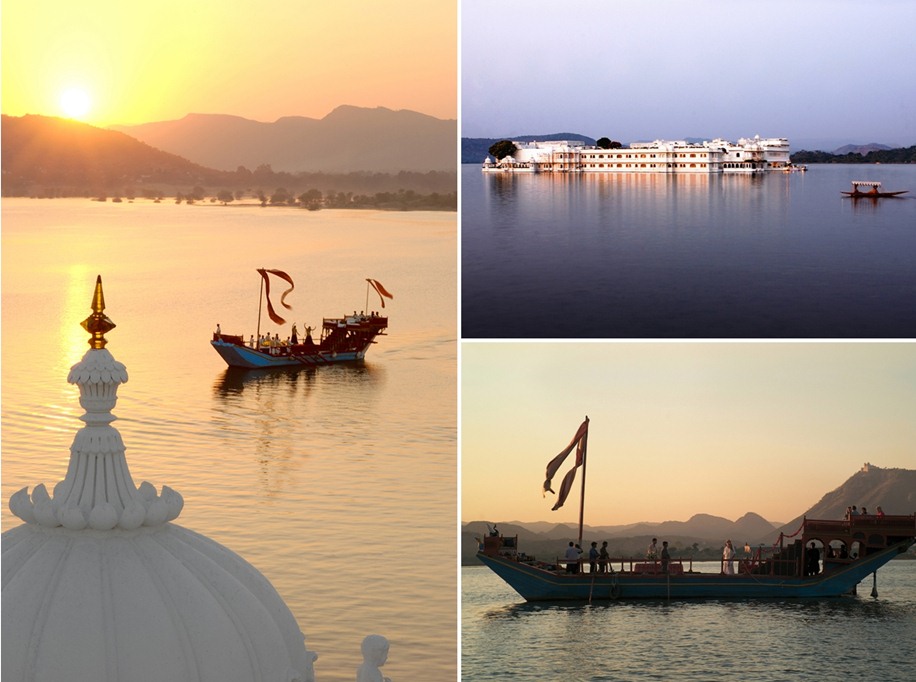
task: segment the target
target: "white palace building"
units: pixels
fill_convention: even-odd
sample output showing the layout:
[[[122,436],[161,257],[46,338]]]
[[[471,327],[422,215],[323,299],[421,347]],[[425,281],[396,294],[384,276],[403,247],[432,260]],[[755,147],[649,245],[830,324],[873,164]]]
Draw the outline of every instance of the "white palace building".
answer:
[[[579,141],[513,142],[518,150],[511,156],[496,160],[488,156],[483,165],[484,172],[529,172],[666,173],[755,173],[776,170],[786,171],[794,169],[790,161],[789,141],[785,138],[743,138],[734,143],[720,139],[698,143],[659,140],[635,143],[626,148],[606,149],[588,145]]]

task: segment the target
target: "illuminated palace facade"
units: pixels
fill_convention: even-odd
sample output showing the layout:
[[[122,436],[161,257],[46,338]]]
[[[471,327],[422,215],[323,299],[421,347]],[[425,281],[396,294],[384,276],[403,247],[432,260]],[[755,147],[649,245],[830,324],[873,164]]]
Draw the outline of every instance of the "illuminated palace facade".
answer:
[[[734,143],[720,139],[698,143],[656,140],[652,142],[634,143],[625,148],[605,149],[576,141],[514,142],[518,150],[511,156],[495,160],[488,156],[483,165],[484,172],[587,172],[610,173],[752,173],[791,169],[789,143],[786,138],[757,138],[743,138]]]

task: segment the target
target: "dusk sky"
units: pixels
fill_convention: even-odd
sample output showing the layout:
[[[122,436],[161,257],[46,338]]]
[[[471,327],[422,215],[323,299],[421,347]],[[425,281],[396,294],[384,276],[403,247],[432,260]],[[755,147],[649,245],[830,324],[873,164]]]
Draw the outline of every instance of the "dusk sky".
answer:
[[[564,508],[551,512],[556,497],[540,493],[547,463],[569,443],[586,414],[590,418],[585,523],[593,525],[686,519],[703,512],[733,520],[752,511],[774,522],[789,522],[853,475],[867,462],[882,468],[915,468],[916,343],[792,343],[588,342],[570,343],[510,342],[466,342],[462,344],[462,520],[578,522],[581,473]],[[572,454],[553,480],[555,491],[574,458]]]
[[[772,0],[768,3],[737,0],[616,0],[583,0],[573,3],[539,0],[462,0],[461,39],[461,134],[465,137],[504,137],[569,132],[624,141],[691,138],[788,137],[793,149],[816,140],[831,144],[879,142],[895,146],[916,145],[916,61],[913,50],[916,4],[910,0]]]
[[[100,126],[179,119],[190,113],[221,113],[267,122],[286,116],[321,118],[340,105],[412,110],[445,119],[457,118],[457,1],[398,0],[384,3],[369,0],[237,2],[165,0],[152,4],[93,0],[5,0],[2,11],[2,113],[18,116],[28,113],[76,118]]]

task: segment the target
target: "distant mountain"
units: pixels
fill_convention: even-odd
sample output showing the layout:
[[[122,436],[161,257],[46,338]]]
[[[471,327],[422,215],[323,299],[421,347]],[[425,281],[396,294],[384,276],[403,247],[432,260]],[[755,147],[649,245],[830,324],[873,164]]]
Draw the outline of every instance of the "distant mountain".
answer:
[[[852,153],[859,154],[863,156],[872,151],[884,151],[892,149],[892,147],[876,143],[871,143],[864,145],[856,145],[848,144],[834,150],[832,153],[838,155],[843,155]]]
[[[489,148],[495,143],[508,138],[463,138],[461,140],[461,164],[481,164],[488,155]],[[573,140],[578,140],[593,146],[597,140],[579,134],[571,133],[553,133],[545,135],[532,135],[512,136],[510,140],[523,142],[542,141]]]
[[[307,191],[316,190],[325,194],[322,206],[338,208],[394,208],[398,210],[455,210],[457,203],[455,167],[445,171],[383,173],[373,172],[323,173],[319,172],[281,173],[268,167],[225,171],[204,167],[174,154],[165,152],[117,131],[104,129],[67,119],[33,115],[14,117],[3,115],[2,120],[2,186],[2,196],[69,197],[137,197],[158,198],[183,195],[196,201],[228,192],[237,198],[269,197],[271,204],[282,194],[294,198]]]
[[[86,191],[76,192],[85,196],[105,191],[109,188],[144,182],[168,182],[190,186],[214,181],[219,174],[178,156],[161,151],[119,132],[105,130],[67,119],[32,115],[13,117],[3,115],[2,120],[2,172],[4,197],[16,195],[19,189],[39,185],[46,188],[75,187]]]
[[[844,518],[846,507],[854,505],[860,508],[864,506],[872,513],[880,505],[886,514],[911,514],[916,512],[916,471],[904,469],[883,469],[867,463],[863,468],[839,487],[823,496],[819,502],[781,528],[783,532],[792,533],[799,527],[804,516],[815,518]]]
[[[285,117],[269,124],[233,116],[209,114],[190,114],[179,120],[112,127],[153,146],[217,169],[234,171],[241,166],[253,170],[268,164],[273,171],[338,173],[359,171],[393,173],[402,172],[455,171],[457,124],[455,120],[443,120],[412,111],[340,106],[323,118]]]
[[[797,530],[805,516],[812,518],[843,519],[847,505],[865,506],[872,512],[879,504],[887,514],[910,514],[916,512],[916,470],[884,469],[867,464],[840,487],[824,496],[819,502],[780,528],[755,513],[748,513],[734,521],[706,514],[696,514],[686,521],[647,522],[616,526],[584,526],[585,542],[608,540],[611,553],[620,556],[641,555],[652,536],[671,542],[672,551],[687,552],[701,559],[705,554],[719,555],[724,538],[730,538],[738,544],[748,542],[752,545],[773,543],[780,531],[790,534]],[[530,555],[556,556],[562,547],[578,536],[578,526],[545,522],[526,523],[514,521],[496,524],[503,535],[518,535],[521,548]],[[462,529],[461,554],[463,564],[476,564],[476,538],[487,533],[487,525],[482,520],[465,524]]]

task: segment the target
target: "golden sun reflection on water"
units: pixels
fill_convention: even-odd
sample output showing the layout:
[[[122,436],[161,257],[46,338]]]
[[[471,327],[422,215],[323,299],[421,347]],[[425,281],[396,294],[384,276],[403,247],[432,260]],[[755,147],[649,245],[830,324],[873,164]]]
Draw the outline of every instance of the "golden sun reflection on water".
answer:
[[[115,427],[122,435],[133,481],[173,487],[186,500],[178,524],[213,538],[244,557],[268,577],[286,601],[319,657],[318,672],[324,682],[345,682],[360,663],[359,640],[371,631],[388,635],[393,653],[385,672],[395,679],[455,679],[455,656],[456,326],[455,217],[446,214],[279,210],[267,211],[149,203],[115,204],[62,199],[47,202],[3,201],[3,507],[0,517],[5,529],[18,523],[4,503],[19,488],[44,483],[51,488],[66,475],[69,447],[81,426],[77,388],[66,381],[69,370],[87,352],[89,335],[79,323],[90,315],[96,275],[102,275],[107,314],[118,327],[106,335],[109,351],[127,367],[131,382],[118,390]],[[365,305],[365,276],[377,276],[397,297],[391,308],[391,334],[380,339],[362,366],[261,374],[229,372],[207,343],[217,321],[226,331],[254,332],[258,313],[258,266],[285,268],[296,279],[295,320],[317,320]],[[405,549],[422,548],[423,561],[405,560]]]

